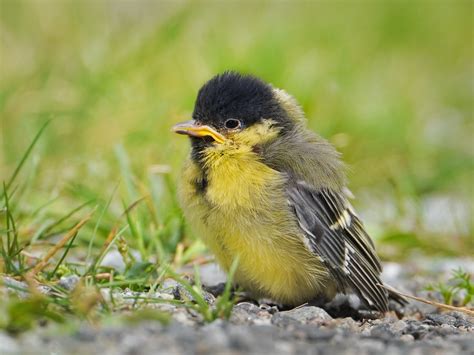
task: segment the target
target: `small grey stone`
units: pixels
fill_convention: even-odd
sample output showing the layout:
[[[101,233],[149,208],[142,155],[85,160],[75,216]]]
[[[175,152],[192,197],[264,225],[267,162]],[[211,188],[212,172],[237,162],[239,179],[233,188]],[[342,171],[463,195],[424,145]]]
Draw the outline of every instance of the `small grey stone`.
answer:
[[[18,281],[10,277],[6,276],[2,277],[0,277],[0,286],[1,284],[5,285],[9,292],[16,294],[22,298],[27,297],[29,293],[28,289],[28,285],[24,282]]]
[[[179,298],[179,295],[178,290],[179,284],[176,280],[169,278],[167,278],[160,284],[159,291],[163,293],[171,295],[175,298]]]
[[[305,307],[296,308],[292,310],[277,313],[272,317],[287,318],[293,320],[300,323],[309,324],[321,323],[329,321],[333,319],[326,311],[320,308],[313,306],[303,306]]]
[[[267,310],[263,310],[259,307],[251,303],[247,302],[241,302],[233,307],[232,313],[230,318],[230,322],[234,324],[270,324],[271,314]]]
[[[199,269],[200,279],[203,286],[214,286],[226,282],[227,276],[217,264],[211,263],[202,265]]]
[[[356,333],[360,333],[363,329],[360,324],[353,319],[349,317],[345,317],[347,318],[336,318],[331,321],[328,325],[329,327],[334,328],[347,330]]]
[[[179,308],[175,310],[177,311],[173,313],[172,314],[172,318],[178,323],[183,324],[181,325],[194,326],[197,322],[191,318],[193,318],[190,313],[185,311],[185,310]]]
[[[405,334],[400,336],[400,340],[401,340],[405,342],[413,342],[414,340],[414,339],[413,335],[409,334]]]
[[[430,328],[429,326],[418,321],[408,320],[407,323],[407,328],[403,331],[407,334],[412,334],[416,340],[421,339],[429,332]]]
[[[398,336],[403,333],[403,332],[407,327],[407,326],[406,322],[402,320],[398,320],[390,325],[390,329],[393,333],[394,334]]]
[[[250,302],[240,302],[234,306],[234,310],[242,310],[248,313],[257,313],[262,310],[260,308],[260,307]]]
[[[277,312],[272,316],[271,321],[272,324],[278,326],[278,327],[287,328],[291,326],[295,326],[301,324],[298,320],[295,319],[285,315],[281,312]]]
[[[119,273],[123,273],[126,269],[126,265],[120,252],[116,249],[113,249],[106,253],[100,264],[100,266],[111,268],[119,272]],[[130,250],[130,252],[138,263],[142,261],[141,254],[136,250]]]
[[[436,325],[448,324],[449,325],[455,325],[457,321],[458,320],[454,317],[450,315],[446,314],[440,314],[432,313],[426,315],[426,320],[427,318],[428,322]]]
[[[122,256],[119,252],[118,250],[110,250],[110,251],[106,253],[102,260],[100,264],[100,266],[112,268],[120,273],[124,273],[126,266]]]
[[[61,277],[58,283],[59,286],[69,291],[70,291],[75,288],[75,287],[81,278],[77,275],[73,275],[65,276]]]
[[[393,338],[395,335],[391,328],[391,325],[386,323],[385,323],[374,326],[371,330],[369,334],[373,337],[382,339],[387,340]]]
[[[160,289],[164,290],[171,289],[178,287],[179,283],[175,280],[171,278],[166,278],[160,285]]]

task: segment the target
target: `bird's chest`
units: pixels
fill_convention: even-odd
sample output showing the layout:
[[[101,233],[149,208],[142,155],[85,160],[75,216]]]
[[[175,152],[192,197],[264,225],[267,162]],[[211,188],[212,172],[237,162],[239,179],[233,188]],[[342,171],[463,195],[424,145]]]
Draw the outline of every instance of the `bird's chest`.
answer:
[[[241,242],[248,239],[250,235],[255,235],[261,228],[266,228],[275,222],[277,211],[282,209],[285,202],[283,197],[284,181],[281,174],[256,160],[240,157],[240,159],[222,159],[207,170],[207,186],[202,196],[209,210],[204,222],[208,224],[213,230],[226,238]]]
[[[204,179],[201,169],[194,164],[190,164],[185,170],[181,201],[188,221],[198,232],[224,269],[229,270],[234,258],[239,257],[239,263],[235,276],[235,281],[242,286],[290,303],[308,294],[295,295],[290,293],[301,290],[301,285],[316,285],[315,277],[321,273],[320,265],[311,256],[298,236],[298,230],[288,208],[285,192],[285,180],[279,173],[257,162],[245,161],[220,164],[212,167]],[[315,288],[311,286],[306,291],[311,294]]]
[[[245,155],[238,156],[222,157],[212,163],[206,171],[207,186],[204,197],[209,203],[221,212],[225,213],[229,211],[245,214],[249,211],[253,211],[267,208],[283,189],[283,179],[280,173],[272,169],[256,159]]]
[[[268,245],[279,245],[272,239],[276,234],[276,230],[287,228],[283,224],[287,223],[283,215],[287,209],[284,188],[285,181],[282,175],[259,161],[246,156],[223,157],[215,161],[207,167],[205,175],[196,165],[192,164],[186,169],[182,200],[185,213],[193,226],[198,228],[202,237],[219,259],[230,259],[222,263],[227,264],[237,252],[244,256],[255,257],[258,250],[268,249]]]

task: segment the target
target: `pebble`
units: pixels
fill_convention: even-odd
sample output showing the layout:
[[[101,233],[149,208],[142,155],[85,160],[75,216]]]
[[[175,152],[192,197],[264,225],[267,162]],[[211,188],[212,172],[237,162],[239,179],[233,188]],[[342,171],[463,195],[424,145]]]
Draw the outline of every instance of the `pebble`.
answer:
[[[173,279],[169,278],[163,281],[159,289],[160,293],[171,295],[174,299],[178,300],[195,301],[194,296],[180,283]],[[215,297],[212,293],[205,291],[207,290],[202,290],[201,294],[206,302],[212,306],[215,302]]]
[[[126,268],[126,265],[120,252],[116,249],[112,249],[106,253],[101,262],[100,266],[111,268],[115,270],[120,273],[124,272]],[[142,261],[141,254],[136,250],[130,250],[131,253],[136,261],[138,262]]]
[[[80,279],[80,277],[76,275],[67,275],[69,276],[65,276],[61,277],[58,283],[58,285],[68,291],[69,291],[73,290],[79,281]]]
[[[414,335],[408,334],[404,334],[400,336],[400,340],[404,341],[405,342],[411,342],[415,340],[413,336]]]
[[[202,265],[199,269],[200,279],[203,286],[211,286],[221,284],[226,282],[227,278],[226,274],[222,270],[216,263],[212,263]]]
[[[257,324],[261,325],[270,324],[272,316],[266,309],[262,309],[254,304],[247,302],[243,302],[234,306],[230,319],[230,322],[234,324]]]
[[[407,327],[407,326],[406,322],[402,320],[398,320],[390,325],[390,329],[392,332],[393,333],[397,335],[403,334],[403,332]]]
[[[282,319],[289,319],[305,324],[316,324],[325,322],[329,321],[333,319],[326,311],[318,307],[312,306],[305,306],[286,311],[280,312],[273,315],[273,318]]]
[[[454,325],[459,322],[456,318],[448,314],[429,314],[426,316],[427,322],[437,325]]]
[[[13,293],[17,295],[21,298],[24,298],[28,296],[28,285],[24,282],[18,281],[10,277],[6,276],[0,276],[0,285],[5,285],[8,292]]]

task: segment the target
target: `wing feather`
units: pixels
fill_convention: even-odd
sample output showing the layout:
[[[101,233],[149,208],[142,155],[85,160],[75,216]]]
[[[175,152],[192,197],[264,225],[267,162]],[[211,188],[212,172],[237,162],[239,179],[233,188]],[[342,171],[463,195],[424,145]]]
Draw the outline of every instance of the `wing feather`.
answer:
[[[380,279],[381,267],[380,261],[376,254],[372,241],[364,229],[360,220],[355,213],[352,207],[343,194],[329,189],[317,189],[304,182],[297,182],[288,187],[289,202],[292,207],[298,222],[304,234],[306,245],[310,246],[312,251],[323,259],[335,280],[340,292],[345,292],[350,288],[370,307],[383,312],[388,311],[388,296],[385,290],[377,285],[383,283]]]

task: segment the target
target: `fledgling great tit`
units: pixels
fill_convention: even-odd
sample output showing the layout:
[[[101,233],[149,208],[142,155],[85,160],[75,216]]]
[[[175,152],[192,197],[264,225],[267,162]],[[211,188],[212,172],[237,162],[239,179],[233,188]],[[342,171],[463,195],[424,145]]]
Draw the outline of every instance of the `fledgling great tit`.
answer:
[[[228,271],[234,259],[239,258],[234,281],[256,297],[266,297],[286,305],[297,305],[316,299],[332,299],[336,293],[355,293],[369,308],[382,312],[388,311],[388,294],[380,285],[381,266],[372,241],[348,200],[350,193],[346,187],[345,169],[339,154],[329,142],[307,129],[303,111],[293,97],[255,77],[231,72],[226,72],[212,78],[199,91],[195,104],[192,120],[174,125],[174,132],[190,136],[192,150],[183,170],[179,192],[183,210],[191,226],[195,227],[222,267]]]

